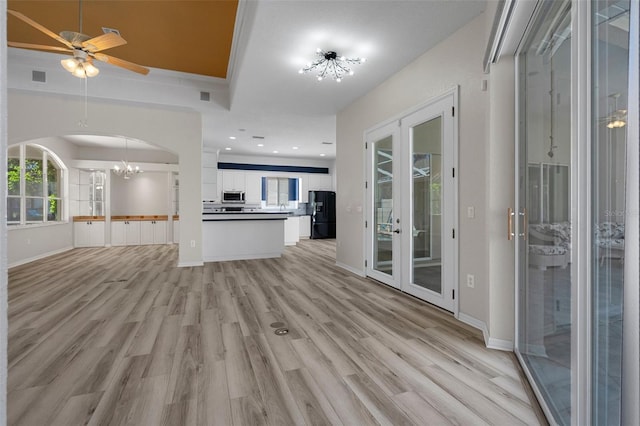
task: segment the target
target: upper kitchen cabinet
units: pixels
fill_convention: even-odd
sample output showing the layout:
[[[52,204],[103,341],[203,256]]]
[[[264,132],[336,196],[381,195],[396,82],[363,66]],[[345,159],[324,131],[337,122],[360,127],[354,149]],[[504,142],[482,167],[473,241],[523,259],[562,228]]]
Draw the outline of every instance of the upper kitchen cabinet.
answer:
[[[245,172],[243,171],[227,170],[223,170],[222,174],[223,182],[223,191],[246,191]]]
[[[219,182],[217,164],[217,153],[203,152],[202,161],[202,196],[203,200],[218,200],[220,195],[218,188]]]
[[[78,169],[77,189],[72,188],[72,193],[77,194],[77,210],[74,215],[83,216],[105,216],[105,201],[106,173],[103,171],[88,170]]]
[[[333,180],[331,175],[327,174],[308,174],[308,190],[320,190],[333,191]]]
[[[246,203],[253,204],[260,204],[262,196],[262,177],[261,173],[257,172],[247,172],[245,176],[245,197]]]

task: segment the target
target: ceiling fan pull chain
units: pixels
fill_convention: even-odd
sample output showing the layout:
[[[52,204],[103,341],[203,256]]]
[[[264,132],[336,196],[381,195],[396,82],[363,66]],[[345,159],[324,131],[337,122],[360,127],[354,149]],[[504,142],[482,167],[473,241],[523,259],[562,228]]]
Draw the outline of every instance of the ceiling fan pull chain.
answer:
[[[78,122],[78,126],[80,127],[84,127],[84,128],[88,127],[88,78],[84,78],[83,80],[84,88],[84,118]]]

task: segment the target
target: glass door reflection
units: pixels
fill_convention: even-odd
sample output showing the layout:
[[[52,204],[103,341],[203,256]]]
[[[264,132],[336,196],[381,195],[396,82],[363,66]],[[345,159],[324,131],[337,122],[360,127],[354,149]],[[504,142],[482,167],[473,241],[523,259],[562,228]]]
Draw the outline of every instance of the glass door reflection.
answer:
[[[374,152],[374,181],[373,185],[374,211],[374,227],[375,231],[374,242],[374,262],[373,269],[388,275],[393,275],[393,239],[394,241],[393,206],[393,139],[391,135],[373,144]]]
[[[442,213],[442,181],[441,177],[442,165],[441,143],[442,137],[442,117],[438,117],[412,127],[412,139],[413,143],[411,184],[412,188],[413,221],[411,230],[412,234],[412,254],[411,263],[413,280],[414,284],[440,294],[442,293]]]

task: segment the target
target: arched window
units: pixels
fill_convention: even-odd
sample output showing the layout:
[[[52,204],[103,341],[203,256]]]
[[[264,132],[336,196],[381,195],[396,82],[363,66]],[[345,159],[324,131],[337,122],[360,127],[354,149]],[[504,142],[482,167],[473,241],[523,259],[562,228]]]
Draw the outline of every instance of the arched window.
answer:
[[[66,167],[52,151],[38,145],[28,144],[21,144],[8,147],[7,188],[7,224],[14,225],[64,221],[64,183]]]

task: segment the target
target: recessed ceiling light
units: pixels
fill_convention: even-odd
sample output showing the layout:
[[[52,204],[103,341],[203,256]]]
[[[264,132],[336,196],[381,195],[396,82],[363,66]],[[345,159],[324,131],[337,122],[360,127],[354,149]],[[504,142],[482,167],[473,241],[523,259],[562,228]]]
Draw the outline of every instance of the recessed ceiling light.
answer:
[[[234,136],[230,136],[229,138],[230,140],[234,140],[237,138]]]
[[[274,150],[274,151],[272,152],[276,154],[280,152],[276,150]]]
[[[320,154],[320,156],[324,157],[326,155],[324,154]]]
[[[296,146],[292,147],[293,151],[294,150],[300,149]]]
[[[230,147],[226,147],[225,150],[229,151],[232,149]]]
[[[256,145],[259,147],[263,147],[265,145],[261,143]]]

